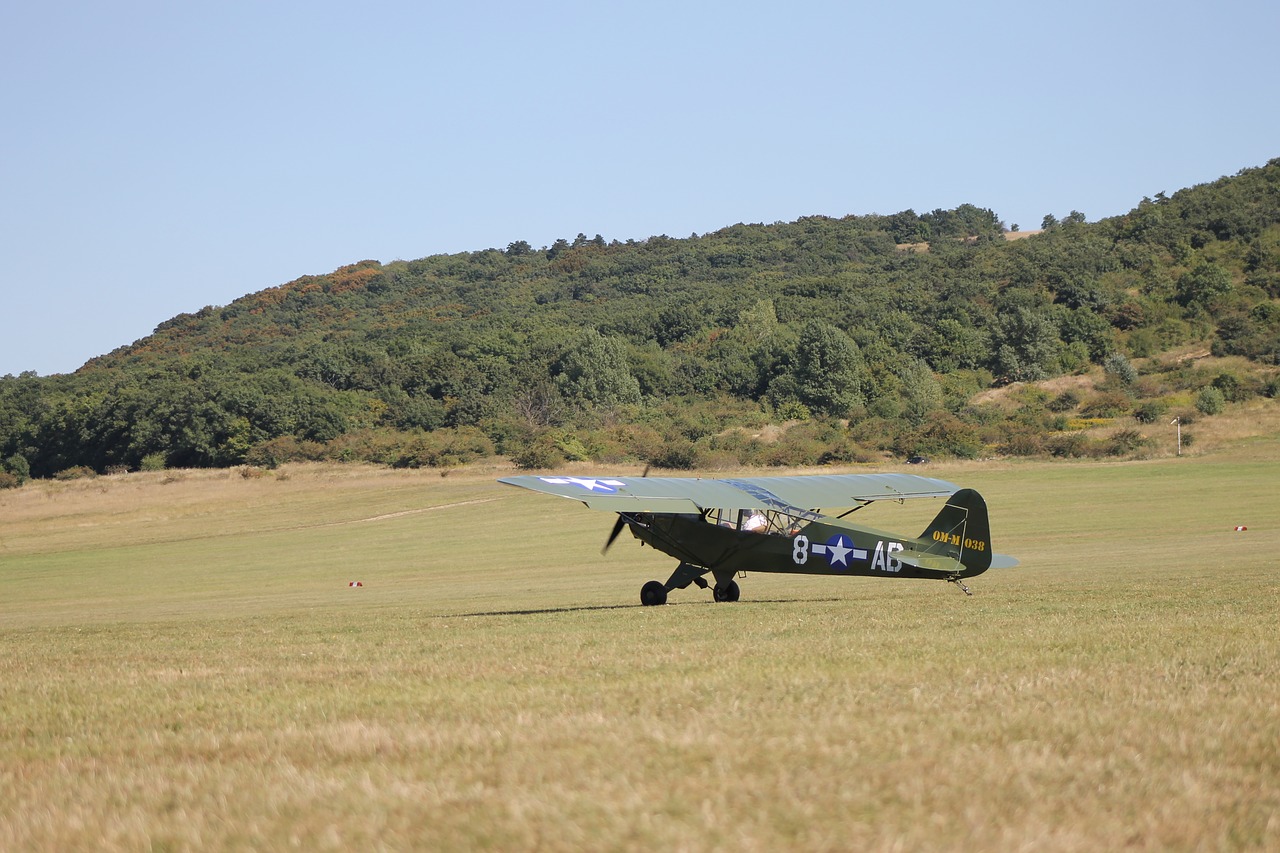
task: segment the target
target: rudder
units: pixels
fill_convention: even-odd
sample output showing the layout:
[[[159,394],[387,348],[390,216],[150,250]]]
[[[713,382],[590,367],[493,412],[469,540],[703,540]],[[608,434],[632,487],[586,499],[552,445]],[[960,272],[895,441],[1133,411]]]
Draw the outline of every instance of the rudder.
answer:
[[[946,504],[921,535],[927,553],[943,555],[959,560],[965,568],[964,575],[970,576],[982,573],[990,567],[992,559],[988,515],[985,501],[976,490],[966,488],[956,492],[948,499]]]

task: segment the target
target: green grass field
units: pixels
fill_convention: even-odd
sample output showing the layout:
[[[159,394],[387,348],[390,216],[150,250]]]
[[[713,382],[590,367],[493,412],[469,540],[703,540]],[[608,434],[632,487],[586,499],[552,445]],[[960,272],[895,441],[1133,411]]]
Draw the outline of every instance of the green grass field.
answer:
[[[247,478],[235,472],[160,472],[29,486],[0,494],[0,849],[436,849],[919,850],[1280,849],[1280,442],[1254,439],[1205,456],[1126,463],[982,463],[935,465],[922,472],[978,488],[989,499],[996,549],[1020,557],[1024,566],[976,577],[971,599],[938,582],[747,575],[739,604],[712,604],[709,591],[675,591],[668,607],[640,608],[639,585],[669,575],[671,561],[625,536],[603,559],[598,553],[613,516],[495,484],[496,470],[439,473],[308,466]],[[917,534],[939,505],[875,506],[859,516],[876,526]]]

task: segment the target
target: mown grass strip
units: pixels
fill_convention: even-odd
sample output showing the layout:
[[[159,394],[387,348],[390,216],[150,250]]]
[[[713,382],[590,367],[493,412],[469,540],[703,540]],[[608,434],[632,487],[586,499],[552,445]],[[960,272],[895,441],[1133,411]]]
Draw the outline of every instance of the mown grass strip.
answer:
[[[987,494],[998,549],[1022,557],[1024,567],[981,575],[971,599],[940,583],[747,575],[738,605],[712,605],[708,593],[676,592],[667,608],[638,607],[639,583],[670,571],[669,561],[626,540],[599,557],[610,517],[497,487],[487,473],[447,477],[290,471],[290,480],[221,480],[172,495],[173,483],[80,495],[6,495],[0,529],[0,575],[8,595],[0,603],[0,846],[5,849],[282,847],[908,849],[1264,849],[1280,845],[1280,642],[1276,641],[1277,453],[1255,446],[1240,455],[1131,464],[990,464],[932,471]],[[922,526],[909,506],[877,508],[876,526],[912,531]]]

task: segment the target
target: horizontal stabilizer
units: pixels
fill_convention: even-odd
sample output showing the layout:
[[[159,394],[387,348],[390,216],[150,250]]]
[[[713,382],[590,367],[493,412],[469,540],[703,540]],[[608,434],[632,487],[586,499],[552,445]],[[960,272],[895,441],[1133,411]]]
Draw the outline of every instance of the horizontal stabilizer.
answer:
[[[957,559],[942,555],[909,550],[904,550],[894,553],[894,558],[905,564],[916,568],[951,573],[958,573],[964,570],[964,565]]]

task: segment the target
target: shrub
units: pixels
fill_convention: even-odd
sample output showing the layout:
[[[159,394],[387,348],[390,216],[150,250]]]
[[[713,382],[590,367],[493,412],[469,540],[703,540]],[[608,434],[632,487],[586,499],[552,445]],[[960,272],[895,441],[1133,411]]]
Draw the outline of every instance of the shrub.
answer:
[[[1081,410],[1081,416],[1088,418],[1111,418],[1126,414],[1131,406],[1131,402],[1127,395],[1114,392],[1098,394],[1088,401]]]
[[[809,420],[812,416],[810,409],[803,403],[795,400],[788,400],[779,404],[776,410],[778,417],[784,420],[794,420],[805,421]]]
[[[5,460],[0,470],[15,477],[20,485],[30,479],[30,468],[28,460],[21,454],[14,454]]]
[[[1062,413],[1074,410],[1080,403],[1081,398],[1074,390],[1066,390],[1053,399],[1047,404],[1047,408],[1052,412],[1057,413]]]
[[[1113,434],[1107,441],[1105,445],[1105,453],[1116,456],[1131,453],[1149,444],[1149,440],[1134,429],[1123,429]]]
[[[1003,454],[1013,456],[1032,456],[1042,453],[1045,449],[1045,443],[1041,435],[1035,432],[1021,431],[1009,435],[1006,441],[999,446],[999,451]]]
[[[245,463],[271,469],[288,462],[317,461],[323,458],[325,454],[324,446],[314,441],[300,440],[291,434],[274,438],[251,447],[245,454]]]
[[[829,445],[815,430],[798,427],[789,430],[774,444],[761,447],[760,454],[764,464],[772,466],[810,466],[818,464],[828,450]]]
[[[1212,386],[1220,390],[1226,402],[1241,402],[1249,399],[1253,394],[1253,390],[1249,388],[1248,384],[1232,373],[1221,373],[1211,381]]]
[[[569,434],[561,436],[556,442],[556,447],[568,461],[586,461],[592,458],[592,454],[577,436]]]
[[[1136,358],[1144,358],[1152,356],[1160,350],[1160,343],[1154,331],[1148,328],[1139,328],[1129,332],[1126,343],[1129,354]]]
[[[603,462],[620,462],[628,460],[650,460],[660,452],[664,444],[661,434],[651,427],[643,424],[618,424],[607,429],[594,438],[599,445],[597,460]]]
[[[819,464],[825,465],[834,464],[867,463],[872,462],[875,456],[855,442],[846,434],[829,443],[826,449],[818,460]]]
[[[167,465],[167,457],[165,453],[161,452],[156,452],[145,455],[140,462],[139,471],[162,471],[166,469]]]
[[[1220,388],[1209,386],[1202,389],[1198,395],[1195,404],[1197,410],[1206,415],[1216,415],[1221,413],[1225,406],[1225,396]]]
[[[989,403],[965,406],[960,413],[967,422],[982,426],[989,426],[1001,423],[1004,419],[1003,411],[998,406]]]
[[[546,434],[532,440],[524,447],[511,456],[512,462],[518,467],[525,470],[538,469],[552,469],[564,463],[564,458],[556,447],[554,439]]]
[[[1153,400],[1139,405],[1134,411],[1133,416],[1139,423],[1150,424],[1155,422],[1163,417],[1167,410],[1167,406],[1163,401]]]
[[[744,464],[736,454],[724,451],[709,451],[698,448],[698,469],[710,471],[722,471],[740,468]]]
[[[494,454],[494,448],[489,438],[476,427],[458,427],[444,429],[415,436],[404,445],[392,463],[395,468],[418,468],[423,467],[446,468],[468,463]]]
[[[694,445],[691,441],[681,439],[669,440],[654,456],[645,461],[656,467],[677,470],[689,470],[698,466],[699,455]]]
[[[1068,433],[1051,437],[1046,444],[1046,448],[1054,457],[1081,457],[1091,455],[1091,443],[1086,436],[1079,433]]]
[[[22,483],[17,476],[7,471],[0,471],[0,489],[9,489],[21,487]]]
[[[971,459],[978,457],[982,452],[983,444],[976,428],[948,412],[936,411],[929,414],[924,422],[916,427],[900,432],[893,442],[893,451],[906,458],[913,455],[934,456],[952,456]]]
[[[379,430],[364,429],[345,433],[335,437],[325,445],[325,457],[334,461],[349,462],[363,461],[384,464],[393,464],[402,454],[407,444],[411,442],[414,434]]]
[[[1088,345],[1081,341],[1073,341],[1062,348],[1059,354],[1058,361],[1061,371],[1068,374],[1078,374],[1084,372],[1090,364],[1090,355]]]
[[[1131,385],[1138,380],[1138,373],[1129,360],[1122,353],[1116,352],[1108,356],[1104,361],[1103,366],[1104,372],[1126,386]]]
[[[54,479],[62,481],[67,481],[71,480],[98,477],[97,472],[86,466],[74,466],[54,473]]]

